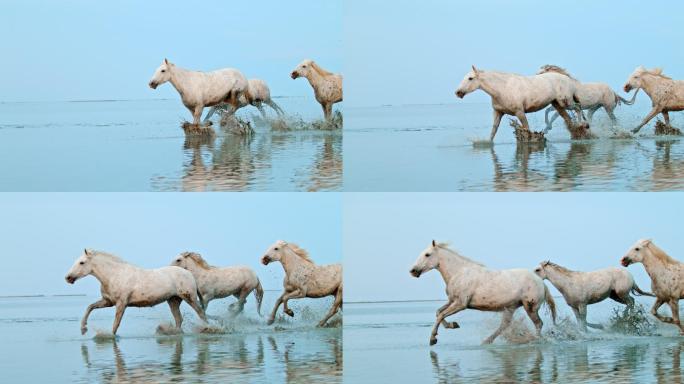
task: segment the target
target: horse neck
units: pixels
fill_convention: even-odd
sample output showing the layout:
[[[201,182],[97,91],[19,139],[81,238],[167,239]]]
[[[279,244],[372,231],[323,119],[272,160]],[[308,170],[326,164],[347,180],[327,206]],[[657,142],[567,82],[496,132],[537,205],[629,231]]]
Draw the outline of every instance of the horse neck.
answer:
[[[569,286],[573,284],[572,278],[566,273],[559,271],[552,267],[545,270],[548,280],[562,292]]]
[[[454,252],[450,251],[444,251],[439,253],[440,257],[438,269],[444,280],[447,284],[450,281],[452,276],[465,267],[475,266],[480,267],[481,266],[463,258],[459,255]]]
[[[285,248],[286,251],[282,253],[281,259],[281,263],[286,274],[287,275],[301,268],[304,261],[297,255],[293,251],[286,247]]]
[[[111,260],[104,257],[99,257],[95,256],[97,257],[92,261],[93,265],[91,274],[104,286],[108,286],[111,281],[115,279],[115,277],[118,273],[122,267],[130,266],[132,265]]]
[[[313,88],[318,89],[318,88],[325,79],[326,78],[315,69],[311,69],[306,77],[310,84]]]
[[[646,271],[649,276],[653,281],[657,281],[662,271],[667,270],[667,265],[662,261],[652,254],[650,250],[646,254],[642,262]]]
[[[172,65],[170,72],[170,82],[178,92],[182,95],[187,87],[186,82],[187,74],[191,72],[191,71]]]
[[[499,98],[500,94],[499,90],[494,83],[502,78],[499,75],[491,72],[481,72],[479,76],[480,78],[480,87],[478,87],[488,94],[494,99]]]
[[[644,77],[642,84],[642,88],[647,95],[652,98],[657,95],[658,89],[662,87],[666,82],[673,81],[650,74]]]
[[[195,276],[206,276],[210,271],[202,267],[196,263],[194,262],[193,262],[185,264],[188,266],[188,270]]]

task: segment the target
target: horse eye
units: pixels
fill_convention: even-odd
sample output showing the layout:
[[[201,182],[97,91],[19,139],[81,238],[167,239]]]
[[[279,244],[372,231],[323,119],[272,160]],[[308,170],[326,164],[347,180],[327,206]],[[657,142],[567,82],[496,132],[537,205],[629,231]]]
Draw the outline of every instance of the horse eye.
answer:
[[[635,251],[639,251],[640,249],[641,248],[637,247],[636,246]]]
[[[78,264],[83,265],[86,263],[83,261],[82,261]]]
[[[162,71],[161,69],[162,73],[166,72],[166,69],[162,69]]]
[[[425,257],[429,257],[430,255],[430,253],[426,253],[425,256]]]
[[[472,77],[469,77],[468,80],[471,81],[475,78]]]

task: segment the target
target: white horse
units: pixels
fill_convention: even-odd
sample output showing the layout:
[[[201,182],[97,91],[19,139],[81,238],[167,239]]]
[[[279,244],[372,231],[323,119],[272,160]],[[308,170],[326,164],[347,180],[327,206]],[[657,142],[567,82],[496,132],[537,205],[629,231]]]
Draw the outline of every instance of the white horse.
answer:
[[[626,100],[613,91],[607,83],[584,83],[580,82],[578,85],[577,94],[581,110],[588,110],[587,120],[590,124],[594,114],[599,108],[603,108],[609,116],[614,126],[617,125],[617,119],[614,114],[614,109],[621,103],[628,105],[634,104],[638,91],[634,93],[631,100]],[[550,107],[545,110],[545,118],[546,126],[544,133],[550,131],[553,123],[559,116],[556,111],[549,120],[549,114],[556,109]],[[565,69],[552,65],[543,65],[537,73],[539,74],[549,72],[557,72],[566,74],[570,76]]]
[[[107,307],[116,306],[116,314],[111,333],[116,334],[126,307],[151,307],[163,302],[167,301],[176,323],[176,328],[180,332],[183,319],[180,310],[180,305],[183,300],[191,306],[202,320],[206,321],[195,279],[190,272],[178,267],[170,266],[150,270],[140,268],[128,263],[116,256],[104,252],[85,249],[83,255],[78,258],[67,274],[65,280],[71,285],[77,280],[88,275],[93,275],[100,281],[102,298],[88,306],[81,322],[81,333],[85,334],[87,330],[87,320],[92,310]]]
[[[467,258],[448,248],[447,244],[434,241],[422,252],[411,269],[410,274],[415,277],[420,277],[422,273],[435,269],[439,270],[446,285],[448,303],[438,309],[430,340],[430,345],[437,344],[438,325],[442,324],[446,328],[460,328],[457,322],[447,323],[446,318],[465,309],[474,309],[482,311],[503,311],[502,320],[498,329],[482,342],[486,344],[492,343],[510,324],[515,310],[522,306],[536,327],[537,334],[540,338],[543,324],[538,312],[542,304],[546,302],[551,310],[554,323],[556,316],[555,303],[542,279],[531,271],[524,269],[513,269],[496,271],[488,269],[483,265]]]
[[[684,264],[674,259],[657,246],[650,240],[643,239],[636,242],[621,259],[621,264],[626,267],[634,263],[642,263],[645,269],[652,281],[651,286],[656,299],[651,311],[654,316],[663,322],[677,325],[680,329],[680,335],[684,335],[684,326],[680,323],[679,312],[679,300],[684,298]],[[672,317],[662,316],[657,311],[665,302],[669,305],[672,313]]]
[[[172,263],[172,265],[178,266],[191,272],[197,283],[198,289],[201,294],[201,304],[205,311],[210,301],[214,299],[219,299],[234,296],[238,301],[230,306],[238,305],[234,313],[236,314],[243,311],[247,296],[253,292],[256,299],[258,315],[262,315],[260,311],[264,291],[256,274],[251,268],[244,266],[222,267],[215,267],[210,265],[204,260],[200,254],[193,252],[182,252]]]
[[[634,307],[634,300],[629,292],[640,295],[655,296],[650,293],[642,291],[634,281],[633,277],[627,270],[618,268],[607,268],[589,272],[573,271],[549,261],[544,261],[534,270],[537,275],[543,279],[548,279],[561,293],[567,303],[572,309],[579,325],[585,332],[588,327],[603,329],[601,325],[587,322],[587,305],[601,302],[609,297],[613,300],[629,307]]]
[[[193,116],[193,123],[198,126],[204,107],[227,103],[237,109],[240,97],[244,97],[251,102],[251,97],[248,90],[248,82],[241,72],[232,68],[226,68],[209,72],[193,71],[181,68],[165,59],[162,65],[157,68],[149,83],[150,88],[155,89],[160,85],[169,81],[179,93],[183,103]]]
[[[280,116],[284,114],[283,110],[273,101],[270,94],[270,90],[266,82],[260,79],[248,79],[248,90],[252,100],[250,104],[245,95],[241,95],[239,98],[237,108],[230,104],[224,104],[212,107],[209,111],[203,121],[207,122],[217,110],[221,110],[222,113],[226,113],[230,115],[234,114],[240,108],[251,105],[258,109],[263,118],[266,118],[266,114],[262,104],[265,104],[269,106]]]
[[[342,75],[329,72],[325,70],[312,60],[306,59],[299,64],[291,73],[291,78],[296,79],[299,77],[306,77],[313,89],[316,100],[320,103],[323,109],[325,120],[331,120],[333,104],[343,101],[342,80]]]
[[[489,140],[493,141],[503,116],[510,115],[517,117],[525,130],[529,130],[529,125],[525,113],[538,111],[552,105],[564,120],[569,131],[573,123],[565,109],[574,108],[578,116],[582,117],[579,105],[579,100],[577,94],[578,81],[567,75],[556,72],[548,72],[531,76],[526,76],[510,73],[480,70],[472,65],[472,70],[465,75],[456,92],[456,96],[461,98],[479,88],[491,96],[493,111],[493,124]]]
[[[278,298],[268,321],[269,325],[273,323],[279,306],[283,303],[283,312],[292,317],[294,313],[287,305],[288,300],[307,297],[314,298],[320,298],[328,296],[334,296],[333,305],[323,319],[318,323],[319,327],[323,326],[336,312],[342,308],[343,291],[342,276],[342,264],[316,265],[305,250],[294,244],[279,240],[268,248],[261,260],[262,264],[267,265],[272,262],[280,261],[286,274],[283,284],[285,289],[282,295]]]
[[[670,126],[669,111],[680,111],[684,110],[684,81],[680,80],[674,80],[662,74],[662,68],[657,68],[649,70],[640,65],[630,76],[624,86],[624,91],[628,92],[634,89],[643,89],[646,94],[651,98],[652,104],[652,109],[638,126],[632,130],[632,133],[636,133],[655,116],[661,112],[666,125]]]

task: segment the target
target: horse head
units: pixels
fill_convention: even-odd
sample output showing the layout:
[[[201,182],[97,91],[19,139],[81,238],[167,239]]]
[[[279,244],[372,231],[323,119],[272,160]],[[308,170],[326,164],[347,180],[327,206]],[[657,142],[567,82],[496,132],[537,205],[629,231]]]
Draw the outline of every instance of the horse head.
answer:
[[[92,256],[95,252],[91,250],[85,249],[84,254],[79,257],[75,262],[65,277],[66,282],[70,284],[74,284],[76,280],[77,280],[92,273]]]
[[[291,78],[296,79],[300,77],[305,77],[307,78],[314,69],[314,64],[313,60],[309,59],[304,59],[291,73]]]
[[[170,71],[174,65],[165,58],[163,63],[156,69],[151,79],[148,84],[150,88],[155,89],[160,85],[170,80],[171,78]]]
[[[647,72],[643,66],[638,66],[634,71],[629,77],[627,81],[624,85],[623,88],[625,92],[629,92],[633,89],[638,89],[643,87],[643,74]]]
[[[479,70],[473,65],[472,70],[467,73],[460,84],[456,91],[456,95],[458,98],[462,98],[469,93],[479,89],[480,85],[479,76],[481,71]]]
[[[439,259],[437,255],[439,251],[439,247],[434,239],[431,244],[424,250],[420,254],[418,258],[409,272],[413,276],[417,278],[423,273],[436,268],[439,266]]]
[[[643,262],[644,258],[644,253],[647,249],[651,242],[651,240],[642,239],[638,241],[631,247],[621,259],[620,262],[622,266],[626,267],[631,264],[636,263]]]
[[[272,262],[279,261],[281,260],[283,250],[286,245],[287,247],[287,242],[281,240],[277,240],[274,244],[270,246],[262,257],[261,261],[263,265],[267,265]]]

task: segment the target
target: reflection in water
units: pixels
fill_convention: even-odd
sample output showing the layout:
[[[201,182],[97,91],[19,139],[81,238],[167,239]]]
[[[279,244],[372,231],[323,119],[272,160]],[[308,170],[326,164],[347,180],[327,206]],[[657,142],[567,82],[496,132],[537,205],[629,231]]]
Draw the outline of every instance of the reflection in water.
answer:
[[[681,360],[681,351],[684,341],[676,341],[665,346],[643,340],[635,342],[625,341],[613,341],[581,342],[565,344],[513,346],[496,346],[489,348],[463,350],[458,352],[430,352],[433,375],[437,383],[500,382],[645,382],[682,383]]]
[[[268,189],[275,179],[285,178],[284,182],[293,183],[300,189],[311,191],[340,189],[342,181],[342,132],[291,132],[285,133],[261,132],[251,136],[227,135],[223,137],[186,137],[183,147],[185,157],[182,169],[181,188],[185,191],[229,190]],[[294,168],[292,172],[283,170],[289,167]],[[171,185],[161,188],[173,188]]]
[[[612,183],[627,178],[630,184],[621,188],[625,190],[667,190],[684,188],[684,155],[676,151],[678,140],[668,139],[642,142],[631,140],[620,140],[601,139],[585,141],[575,141],[567,143],[541,143],[519,144],[515,147],[515,153],[511,161],[507,161],[497,154],[495,145],[489,148],[493,166],[492,186],[495,191],[529,191],[548,190],[557,191],[580,190],[592,185],[603,184],[613,188]],[[653,165],[646,168],[640,165],[639,157],[646,159]],[[644,174],[647,178],[630,176],[636,172]],[[475,154],[483,150],[475,148]]]
[[[269,382],[285,382],[289,383],[312,382],[338,383],[342,381],[342,348],[340,335],[315,335],[304,340],[293,335],[281,334],[273,336],[251,335],[205,336],[189,339],[181,337],[157,337],[156,344],[162,350],[150,351],[150,339],[96,342],[93,359],[88,342],[81,345],[81,353],[88,376],[83,382],[123,383],[144,382]],[[269,348],[265,348],[264,337],[268,340]],[[127,352],[122,352],[124,342],[128,348]],[[106,353],[111,348],[112,354]]]

